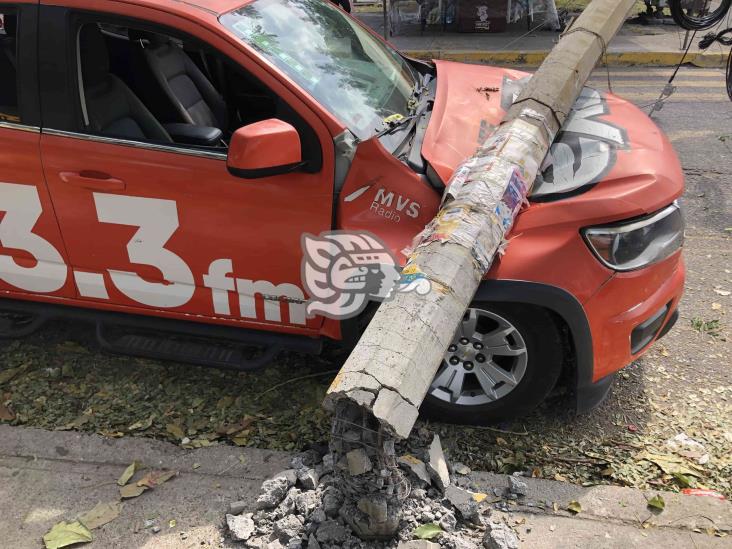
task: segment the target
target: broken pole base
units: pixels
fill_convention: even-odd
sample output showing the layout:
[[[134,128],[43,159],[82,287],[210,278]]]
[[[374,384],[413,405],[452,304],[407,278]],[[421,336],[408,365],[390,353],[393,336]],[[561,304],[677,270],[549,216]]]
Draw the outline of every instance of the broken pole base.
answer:
[[[339,513],[358,537],[364,540],[382,540],[391,539],[397,531],[402,513],[402,504],[410,492],[410,483],[398,467],[393,440],[369,411],[351,402],[343,401],[336,406],[330,445],[334,455],[335,473],[345,498]]]

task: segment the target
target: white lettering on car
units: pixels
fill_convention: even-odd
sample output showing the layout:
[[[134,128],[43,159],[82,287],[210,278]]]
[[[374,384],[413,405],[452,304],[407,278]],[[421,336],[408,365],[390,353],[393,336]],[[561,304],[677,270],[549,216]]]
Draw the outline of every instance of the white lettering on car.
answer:
[[[160,271],[164,282],[148,282],[136,273],[112,269],[107,270],[113,284],[124,295],[136,302],[153,307],[170,308],[183,306],[191,300],[196,288],[194,275],[186,261],[165,246],[179,227],[177,204],[172,200],[99,193],[93,193],[98,220],[103,223],[133,226],[139,228],[127,244],[129,263],[150,266]],[[0,221],[0,244],[4,247],[23,251],[34,258],[35,266],[21,266],[15,256],[0,254],[0,279],[21,290],[39,293],[50,293],[61,289],[67,280],[69,270],[60,252],[50,243],[32,231],[42,214],[42,206],[36,186],[0,182],[0,212],[5,212]],[[256,299],[264,300],[264,320],[283,323],[282,307],[286,307],[290,324],[306,325],[306,302],[303,291],[296,284],[234,278],[232,258],[215,259],[202,279],[204,287],[211,289],[214,314],[231,316],[229,294],[235,291],[238,296],[240,318],[257,319]],[[73,275],[80,297],[109,300],[104,274],[75,268]]]
[[[265,320],[277,322],[282,322],[282,306],[286,303],[290,324],[306,325],[306,305],[303,291],[296,285],[289,283],[284,283],[276,285],[271,282],[263,280],[255,281],[249,279],[233,278],[233,263],[232,259],[217,259],[210,264],[208,272],[203,278],[204,286],[211,289],[215,314],[231,316],[230,293],[234,292],[238,295],[239,313],[242,318],[257,319],[256,304],[256,299],[259,294],[264,301],[264,312]]]
[[[383,217],[398,222],[402,219],[397,212],[402,212],[412,218],[417,218],[419,214],[420,204],[408,198],[401,195],[397,195],[393,192],[381,187],[377,191],[370,207],[370,210]],[[394,204],[395,209],[391,209]]]
[[[573,192],[583,189],[587,189],[607,176],[616,163],[618,149],[627,149],[629,141],[625,130],[614,125],[602,117],[610,112],[605,94],[586,86],[581,92],[568,117],[545,159],[542,168],[542,175],[538,177],[531,192],[532,198],[537,199],[541,197]],[[501,103],[503,109],[508,110],[528,82],[530,77],[514,80],[506,76],[503,81]]]
[[[3,247],[25,251],[35,259],[35,266],[22,266],[10,255],[0,255],[0,279],[13,286],[22,290],[38,293],[49,293],[57,291],[63,287],[67,280],[68,269],[60,252],[50,243],[32,231],[42,214],[42,206],[37,188],[31,185],[8,183],[0,183],[0,210],[5,212],[0,225],[0,242]]]
[[[126,271],[108,270],[113,283],[123,294],[139,303],[150,306],[170,308],[184,305],[191,299],[195,290],[194,276],[186,262],[173,252],[164,247],[179,226],[176,201],[129,196],[93,193],[98,217],[101,222],[135,226],[140,227],[127,244],[128,257],[131,263],[152,266],[161,272],[165,283],[148,282],[135,273]]]
[[[287,304],[290,324],[306,325],[306,305],[304,295],[301,289],[293,284],[287,283],[276,285],[268,281],[261,280],[255,281],[237,278],[236,283],[237,291],[239,295],[240,309],[241,316],[247,318],[257,318],[255,297],[258,293],[264,300],[264,306],[265,320],[282,322],[281,313],[282,304],[280,299],[284,297]]]
[[[369,208],[371,212],[393,222],[401,222],[401,217],[398,212],[404,213],[408,216],[416,219],[419,215],[421,205],[408,197],[397,195],[393,192],[388,190],[384,187],[380,187],[376,193]],[[373,186],[369,184],[359,188],[343,198],[344,202],[352,202],[364,194]],[[394,203],[395,208],[391,208]]]

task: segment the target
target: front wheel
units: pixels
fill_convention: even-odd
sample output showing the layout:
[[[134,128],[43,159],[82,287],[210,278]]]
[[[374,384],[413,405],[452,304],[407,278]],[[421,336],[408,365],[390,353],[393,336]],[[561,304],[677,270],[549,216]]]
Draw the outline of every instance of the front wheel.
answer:
[[[423,415],[437,420],[466,424],[486,424],[497,420],[514,418],[526,414],[538,405],[554,387],[561,372],[563,361],[562,341],[558,328],[550,314],[545,309],[519,304],[493,304],[476,302],[468,309],[445,355],[421,408]]]

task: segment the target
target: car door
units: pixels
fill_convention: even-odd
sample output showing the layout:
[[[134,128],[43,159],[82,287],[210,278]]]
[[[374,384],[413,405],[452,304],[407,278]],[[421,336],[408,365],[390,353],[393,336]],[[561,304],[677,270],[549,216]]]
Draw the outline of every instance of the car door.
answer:
[[[75,293],[73,285],[68,276],[68,268],[61,236],[44,178],[39,151],[40,128],[38,94],[36,42],[38,5],[28,2],[0,3],[0,292],[9,297],[20,297],[25,294],[59,297],[73,297]]]
[[[86,129],[78,107],[83,104],[78,36],[82,25],[100,21],[119,22],[107,14],[78,15],[62,8],[41,6],[41,29],[48,42],[41,41],[41,72],[44,113],[49,113],[40,144],[50,192],[68,251],[80,297],[95,306],[218,322],[235,321],[244,326],[305,332],[317,330],[323,319],[307,319],[300,274],[302,232],[319,233],[331,227],[333,172],[332,139],[301,104],[287,104],[283,110],[292,113],[317,140],[321,160],[317,169],[250,179],[239,178],[227,172],[226,151],[111,137]],[[135,24],[148,25],[148,21],[137,19]],[[247,64],[243,55],[234,61]]]

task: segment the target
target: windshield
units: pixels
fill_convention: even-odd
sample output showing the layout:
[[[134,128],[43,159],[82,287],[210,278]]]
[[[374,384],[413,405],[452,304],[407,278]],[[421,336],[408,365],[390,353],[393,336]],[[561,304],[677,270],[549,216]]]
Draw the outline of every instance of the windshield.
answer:
[[[406,116],[416,82],[414,71],[399,54],[374,37],[327,0],[257,0],[245,6],[220,17],[220,22],[279,68],[303,88],[361,139],[367,139],[384,126],[384,119],[395,114]]]

